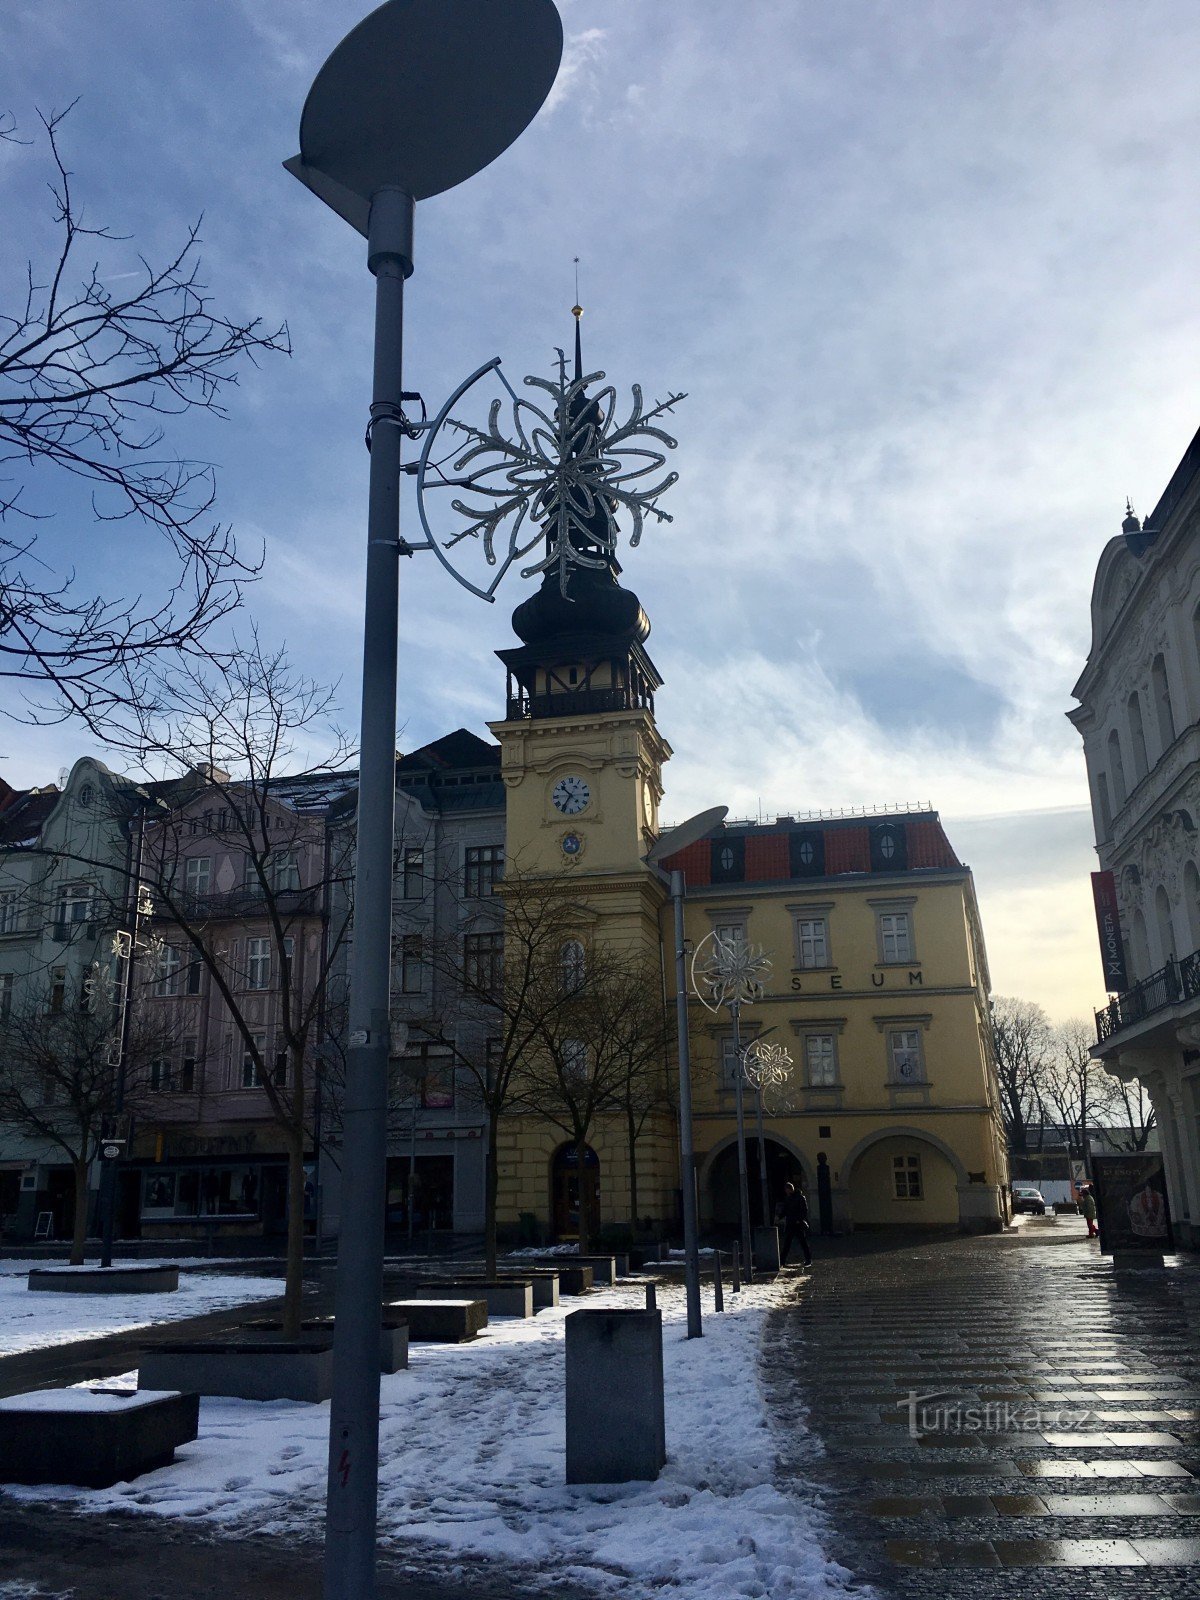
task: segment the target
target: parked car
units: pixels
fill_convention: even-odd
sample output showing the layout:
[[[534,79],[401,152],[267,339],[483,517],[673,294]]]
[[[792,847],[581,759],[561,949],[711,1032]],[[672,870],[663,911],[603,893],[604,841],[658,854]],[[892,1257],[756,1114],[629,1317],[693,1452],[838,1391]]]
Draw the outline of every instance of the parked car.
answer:
[[[1037,1187],[1029,1184],[1014,1184],[1012,1189],[1014,1214],[1027,1213],[1040,1216],[1045,1215],[1047,1207],[1045,1199]]]

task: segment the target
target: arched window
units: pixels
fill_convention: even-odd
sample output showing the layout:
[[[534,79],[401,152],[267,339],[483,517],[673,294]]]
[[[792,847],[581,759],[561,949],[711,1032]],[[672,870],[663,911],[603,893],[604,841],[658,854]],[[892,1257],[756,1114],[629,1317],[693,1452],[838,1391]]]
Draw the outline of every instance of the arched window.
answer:
[[[1200,872],[1193,861],[1188,861],[1185,866],[1183,875],[1186,919],[1189,932],[1189,952],[1200,950]]]
[[[1095,791],[1101,831],[1100,836],[1102,840],[1107,840],[1111,834],[1111,808],[1109,798],[1107,774],[1103,770],[1096,773]]]
[[[1160,883],[1156,889],[1154,900],[1156,929],[1158,937],[1160,962],[1164,964],[1175,956],[1176,941],[1170,904],[1165,887]]]
[[[564,1078],[578,1082],[585,1082],[589,1075],[589,1066],[587,1046],[583,1041],[576,1039],[568,1039],[563,1042],[562,1051],[562,1064]]]
[[[586,958],[584,945],[580,940],[570,939],[563,944],[560,951],[560,965],[562,991],[567,994],[576,994],[582,990],[585,982]]]
[[[1147,775],[1148,768],[1147,753],[1139,693],[1135,690],[1130,695],[1127,703],[1133,760],[1133,781],[1135,785]]]
[[[1115,804],[1118,809],[1124,805],[1127,795],[1119,736],[1115,728],[1109,734],[1107,744],[1109,763],[1109,770],[1112,780]]]
[[[1151,969],[1147,929],[1144,915],[1140,907],[1134,910],[1132,920],[1132,937],[1135,975],[1138,979],[1147,977]]]
[[[1164,656],[1160,653],[1154,658],[1151,669],[1153,693],[1161,751],[1165,752],[1174,741],[1176,733]]]

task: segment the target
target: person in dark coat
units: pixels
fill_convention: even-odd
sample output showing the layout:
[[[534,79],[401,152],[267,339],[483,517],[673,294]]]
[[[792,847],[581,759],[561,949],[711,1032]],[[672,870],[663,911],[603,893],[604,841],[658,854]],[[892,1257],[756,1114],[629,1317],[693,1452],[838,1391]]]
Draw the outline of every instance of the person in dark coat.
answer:
[[[780,1251],[780,1265],[785,1265],[793,1242],[798,1240],[802,1249],[805,1265],[811,1265],[812,1257],[809,1242],[809,1217],[807,1201],[803,1193],[790,1181],[784,1186],[784,1194],[776,1208],[776,1223],[785,1229]]]

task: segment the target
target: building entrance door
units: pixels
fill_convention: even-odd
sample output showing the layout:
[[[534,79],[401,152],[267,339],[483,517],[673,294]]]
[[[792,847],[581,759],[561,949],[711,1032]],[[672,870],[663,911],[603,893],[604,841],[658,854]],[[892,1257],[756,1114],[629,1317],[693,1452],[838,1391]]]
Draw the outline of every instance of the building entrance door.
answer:
[[[597,1231],[600,1221],[599,1192],[599,1159],[589,1145],[585,1148],[583,1178],[581,1185],[578,1152],[574,1145],[562,1145],[555,1154],[552,1169],[552,1221],[555,1237],[558,1241],[578,1239],[580,1231],[580,1198],[583,1193],[589,1235]]]

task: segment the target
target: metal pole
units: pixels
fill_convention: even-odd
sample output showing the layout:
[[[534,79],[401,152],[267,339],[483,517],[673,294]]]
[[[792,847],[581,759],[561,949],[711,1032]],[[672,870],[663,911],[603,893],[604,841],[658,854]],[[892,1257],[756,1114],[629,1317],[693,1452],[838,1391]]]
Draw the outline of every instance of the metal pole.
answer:
[[[680,1116],[681,1182],[683,1210],[687,1320],[687,1338],[702,1337],[702,1332],[696,1180],[693,1138],[687,979],[685,967],[684,908],[685,883],[683,871],[673,870],[670,875],[674,925]]]
[[[745,1131],[741,1035],[740,1026],[740,1003],[736,999],[729,1005],[732,1019],[735,1066],[735,1093],[741,1238],[744,1277],[748,1283],[753,1281],[753,1264],[751,1240]]]
[[[376,280],[376,303],[355,890],[355,930],[350,965],[350,1013],[343,1127],[342,1201],[338,1245],[323,1588],[324,1600],[374,1600],[378,1472],[379,1334],[382,1299],[390,994],[398,614],[400,431],[404,278],[412,271],[413,198],[398,188],[382,188],[372,196],[367,263]]]
[[[132,986],[140,932],[141,878],[143,861],[145,808],[139,810],[137,818],[137,842],[133,872],[129,949],[125,959],[125,969],[120,1006],[119,1050],[114,1088],[113,1111],[114,1119],[122,1115],[132,1021]],[[116,1187],[118,1158],[104,1161],[101,1170],[102,1247],[101,1268],[111,1268],[115,1232]]]
[[[762,1212],[761,1227],[766,1228],[771,1226],[770,1200],[766,1161],[764,1125],[763,1086],[759,1082],[756,1086],[757,1102],[757,1129],[760,1193]]]

